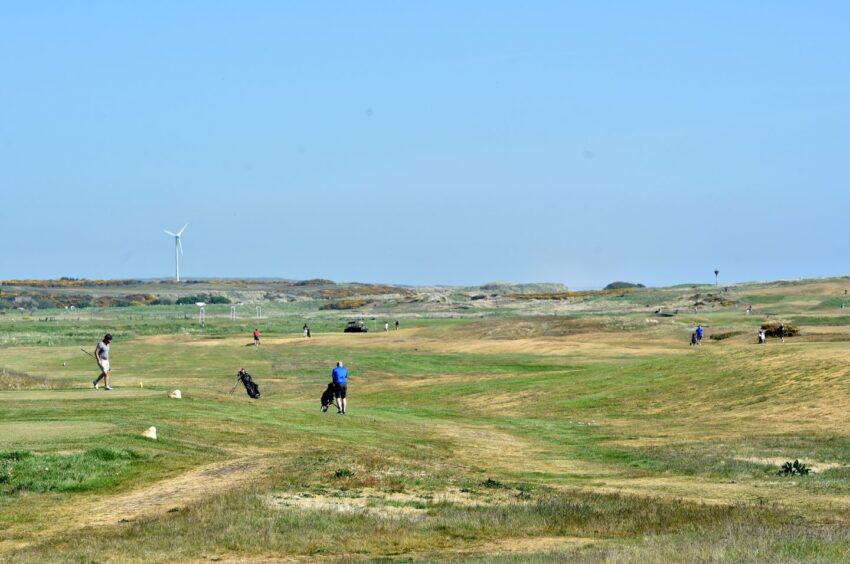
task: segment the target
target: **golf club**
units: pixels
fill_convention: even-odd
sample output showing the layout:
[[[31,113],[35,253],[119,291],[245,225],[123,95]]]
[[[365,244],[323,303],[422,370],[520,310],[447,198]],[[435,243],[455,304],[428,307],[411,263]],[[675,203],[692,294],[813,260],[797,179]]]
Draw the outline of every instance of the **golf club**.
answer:
[[[80,350],[83,352],[96,360],[97,360],[95,356],[93,354],[81,347],[80,346]],[[114,371],[114,369],[110,369],[110,373]]]

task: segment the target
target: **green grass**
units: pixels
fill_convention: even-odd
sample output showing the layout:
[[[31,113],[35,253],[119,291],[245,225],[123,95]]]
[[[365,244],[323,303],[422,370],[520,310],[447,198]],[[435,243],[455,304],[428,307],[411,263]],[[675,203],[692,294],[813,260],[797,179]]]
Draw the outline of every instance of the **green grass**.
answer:
[[[388,346],[380,335],[341,337],[342,318],[321,316],[304,304],[272,306],[261,325],[266,345],[246,348],[255,320],[228,321],[225,305],[203,329],[177,307],[128,308],[57,314],[57,321],[43,322],[0,316],[0,364],[12,374],[0,401],[0,559],[19,561],[159,561],[278,557],[463,561],[774,561],[845,560],[850,552],[844,514],[850,502],[850,439],[839,414],[845,404],[846,358],[840,341],[756,347],[734,337],[692,348],[680,337],[699,321],[718,334],[750,330],[763,320],[731,309],[683,314],[657,325],[646,324],[646,313],[611,313],[616,298],[605,297],[596,312],[565,317],[402,320],[422,330],[415,339]],[[242,458],[267,461],[262,472],[225,477],[228,487],[159,508],[155,513],[99,528],[52,527],[50,514],[73,517],[76,505],[124,497],[212,464]],[[319,414],[319,399],[335,361],[342,359],[351,370],[349,415]],[[114,395],[89,389],[96,370],[79,346],[91,348],[107,329],[113,334]],[[532,338],[562,339],[562,349],[505,353],[499,346],[520,323]],[[365,510],[335,511],[269,503],[276,496],[349,500],[366,498]],[[779,478],[775,466],[759,459],[795,460],[839,464],[807,477]],[[642,306],[708,288],[637,292],[619,300]],[[800,325],[850,324],[850,317],[790,311],[788,320]],[[264,396],[252,402],[241,388],[229,394],[239,366],[251,371]],[[275,343],[273,336],[298,336],[307,315],[315,337]],[[491,352],[457,352],[456,342],[491,346]],[[771,303],[784,307],[799,300],[791,291]],[[139,434],[154,424],[160,440],[145,440]],[[550,542],[561,537],[590,539],[590,543]],[[176,387],[185,394],[181,401],[166,397]],[[578,351],[576,342],[596,346]]]
[[[137,468],[144,456],[130,449],[113,449],[99,447],[75,454],[37,454],[27,451],[16,451],[0,452],[0,495],[9,495],[21,492],[80,492],[100,489],[112,486],[126,478],[128,474]]]

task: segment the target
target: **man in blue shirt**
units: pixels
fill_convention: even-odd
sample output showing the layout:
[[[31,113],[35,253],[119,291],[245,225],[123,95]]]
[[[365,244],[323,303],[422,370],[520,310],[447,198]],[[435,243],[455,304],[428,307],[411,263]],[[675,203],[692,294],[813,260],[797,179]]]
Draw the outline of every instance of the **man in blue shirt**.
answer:
[[[696,337],[697,345],[701,345],[701,343],[703,336],[704,331],[701,325],[698,325],[695,332],[696,333]]]
[[[338,413],[343,415],[346,413],[347,401],[347,384],[348,372],[341,361],[338,361],[336,366],[332,372],[332,377],[335,389],[334,394],[337,400]]]

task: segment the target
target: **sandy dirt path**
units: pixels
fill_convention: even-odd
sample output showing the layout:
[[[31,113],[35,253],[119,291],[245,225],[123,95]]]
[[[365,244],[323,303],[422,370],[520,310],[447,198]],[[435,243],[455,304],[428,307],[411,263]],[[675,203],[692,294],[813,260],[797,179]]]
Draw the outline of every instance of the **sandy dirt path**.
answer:
[[[0,542],[0,555],[4,551],[23,547],[72,531],[93,526],[116,525],[165,514],[175,508],[182,508],[225,492],[250,486],[272,466],[274,460],[270,453],[257,451],[228,460],[204,465],[144,487],[110,496],[99,495],[87,498],[74,498],[63,504],[47,510],[42,521],[47,526],[34,530],[26,524],[26,540]],[[10,529],[7,533],[19,537],[21,531]]]

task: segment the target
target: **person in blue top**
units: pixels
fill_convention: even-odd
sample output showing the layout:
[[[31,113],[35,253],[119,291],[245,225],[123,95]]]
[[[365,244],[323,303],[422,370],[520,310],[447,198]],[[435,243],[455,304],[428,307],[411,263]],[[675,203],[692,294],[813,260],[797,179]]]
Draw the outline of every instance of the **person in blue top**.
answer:
[[[332,377],[335,389],[334,394],[337,400],[338,413],[343,415],[346,414],[347,402],[347,384],[348,372],[341,361],[338,361],[336,366],[332,372]]]
[[[696,333],[696,337],[697,345],[701,345],[701,343],[703,336],[703,329],[701,325],[698,325],[695,332]]]

